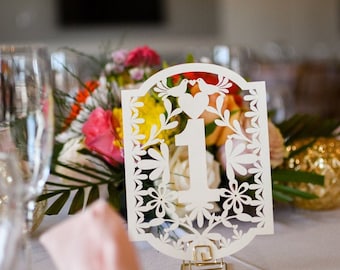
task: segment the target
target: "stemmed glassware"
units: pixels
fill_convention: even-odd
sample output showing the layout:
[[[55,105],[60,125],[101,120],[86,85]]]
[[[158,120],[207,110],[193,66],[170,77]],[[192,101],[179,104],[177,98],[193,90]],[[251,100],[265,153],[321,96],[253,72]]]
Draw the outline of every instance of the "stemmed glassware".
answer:
[[[20,248],[20,242],[22,234],[22,225],[24,220],[23,211],[23,202],[22,198],[24,187],[18,168],[18,163],[15,159],[15,155],[4,153],[0,153],[0,270],[12,270],[14,266],[16,257]]]
[[[50,80],[50,62],[47,47],[39,45],[33,45],[29,46],[6,46],[0,47],[0,152],[5,152],[14,154],[18,161],[18,166],[24,185],[24,191],[22,197],[24,205],[24,211],[26,215],[26,224],[25,228],[27,233],[32,225],[33,217],[33,213],[37,196],[41,194],[45,183],[49,175],[50,164],[53,146],[53,132],[54,128],[53,115],[53,101]]]

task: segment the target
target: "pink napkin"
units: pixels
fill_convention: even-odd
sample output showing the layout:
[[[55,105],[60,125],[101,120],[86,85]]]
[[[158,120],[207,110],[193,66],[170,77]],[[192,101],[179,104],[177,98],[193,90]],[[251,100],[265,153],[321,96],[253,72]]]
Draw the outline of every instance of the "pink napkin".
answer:
[[[136,252],[134,247],[128,238],[123,219],[119,215],[108,203],[100,198],[84,211],[71,217],[42,234],[40,240],[51,256],[58,270],[138,270],[139,266]]]

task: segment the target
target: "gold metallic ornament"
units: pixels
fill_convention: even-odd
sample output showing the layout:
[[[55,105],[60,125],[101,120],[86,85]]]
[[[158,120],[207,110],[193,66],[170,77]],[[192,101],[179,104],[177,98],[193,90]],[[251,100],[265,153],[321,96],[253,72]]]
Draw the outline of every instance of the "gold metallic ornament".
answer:
[[[319,198],[310,200],[298,198],[295,199],[294,204],[298,207],[313,210],[323,210],[332,209],[340,206],[340,141],[335,138],[319,138],[313,145],[288,160],[286,166],[293,170],[312,172],[323,175],[324,177],[324,185],[322,186],[309,183],[300,183],[298,184],[294,183],[291,185],[303,191],[317,195]],[[295,142],[287,148],[288,151],[293,151],[306,144],[312,141],[312,139],[303,139]]]

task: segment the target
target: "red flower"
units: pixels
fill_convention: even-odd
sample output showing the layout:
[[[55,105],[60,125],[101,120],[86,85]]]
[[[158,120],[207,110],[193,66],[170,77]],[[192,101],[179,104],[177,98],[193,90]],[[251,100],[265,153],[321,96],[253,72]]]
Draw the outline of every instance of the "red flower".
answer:
[[[172,75],[172,80],[173,84],[176,84],[184,78],[188,79],[189,80],[195,80],[199,78],[203,78],[205,81],[206,82],[210,84],[217,84],[218,82],[218,76],[215,74],[208,73],[204,72],[187,72],[179,75],[178,74],[173,76]]]
[[[106,111],[101,108],[97,108],[93,111],[92,111],[88,119],[84,124],[82,130],[85,136],[85,144],[90,150],[95,152],[99,154],[107,161],[111,164],[115,166],[119,164],[123,163],[123,155],[122,148],[120,144],[120,139],[115,130],[114,123],[118,124],[118,120],[113,117],[112,111],[108,110]]]
[[[129,52],[129,53],[125,62],[125,65],[130,67],[147,66],[155,66],[160,64],[160,56],[153,50],[147,46],[143,46],[145,47],[138,47]]]
[[[195,80],[199,78],[203,78],[206,83],[216,85],[218,82],[218,76],[215,74],[213,74],[205,72],[185,72],[187,73],[180,74],[175,75],[171,77],[173,85],[177,85],[183,78],[185,78],[189,80]],[[228,89],[230,95],[233,95],[235,101],[237,105],[241,107],[243,103],[243,99],[241,95],[241,90],[239,86],[232,82],[232,86]]]

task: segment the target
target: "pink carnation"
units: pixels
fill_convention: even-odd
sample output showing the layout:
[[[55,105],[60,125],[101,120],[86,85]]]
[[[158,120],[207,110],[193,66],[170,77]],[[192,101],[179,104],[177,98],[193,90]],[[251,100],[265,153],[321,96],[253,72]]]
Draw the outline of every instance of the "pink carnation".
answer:
[[[110,110],[105,111],[101,108],[96,108],[90,115],[88,119],[83,126],[82,130],[85,136],[85,145],[92,151],[96,152],[102,156],[106,160],[113,165],[117,165],[123,163],[123,155],[122,148],[116,143],[119,139],[119,138],[114,129],[113,122],[114,121],[112,113]]]
[[[160,56],[153,50],[147,46],[143,46],[145,47],[138,47],[134,49],[129,53],[125,62],[125,65],[128,66],[136,67],[141,66],[155,66],[160,64]]]
[[[113,52],[111,56],[112,56],[112,59],[115,64],[120,65],[124,64],[124,63],[126,60],[128,55],[128,51],[124,49],[120,50],[118,50]]]

